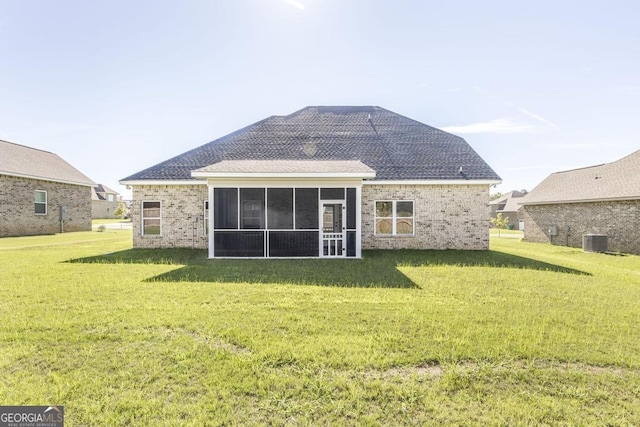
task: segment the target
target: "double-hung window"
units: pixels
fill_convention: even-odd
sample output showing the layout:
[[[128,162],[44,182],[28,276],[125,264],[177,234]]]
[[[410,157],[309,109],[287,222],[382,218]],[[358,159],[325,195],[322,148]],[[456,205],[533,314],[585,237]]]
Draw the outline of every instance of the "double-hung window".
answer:
[[[414,235],[414,201],[375,201],[375,235]]]
[[[161,235],[161,202],[157,201],[142,201],[142,235],[147,236],[157,236]]]
[[[47,215],[47,192],[40,190],[34,190],[34,211],[36,215]]]

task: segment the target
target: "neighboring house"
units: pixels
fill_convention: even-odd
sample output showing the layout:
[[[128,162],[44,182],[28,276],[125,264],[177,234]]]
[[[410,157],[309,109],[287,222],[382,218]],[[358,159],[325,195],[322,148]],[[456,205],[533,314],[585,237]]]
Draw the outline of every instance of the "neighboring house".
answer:
[[[518,203],[525,194],[519,191],[514,190],[499,198],[490,202],[490,217],[497,217],[497,213],[502,213],[502,218],[508,218],[508,229],[517,230],[522,229],[521,224],[523,217],[521,211],[521,205]]]
[[[553,173],[521,200],[525,224],[524,238],[529,241],[538,242],[548,242],[559,245],[581,247],[584,234],[601,234],[607,236],[609,250],[629,253],[640,254],[640,150],[615,162],[579,169]]]
[[[305,108],[286,116],[273,116],[123,179],[121,183],[133,188],[132,218],[134,231],[134,247],[185,247],[208,248],[210,257],[361,257],[361,249],[456,249],[487,250],[489,245],[489,186],[500,182],[500,178],[463,139],[379,107],[314,107]]]
[[[10,236],[52,234],[58,232],[91,230],[91,194],[94,183],[87,177],[56,154],[5,141],[0,141],[0,237]]]
[[[92,189],[91,207],[92,211],[92,219],[104,219],[117,218],[114,214],[118,206],[120,200],[119,195],[117,192],[102,184],[96,184]]]

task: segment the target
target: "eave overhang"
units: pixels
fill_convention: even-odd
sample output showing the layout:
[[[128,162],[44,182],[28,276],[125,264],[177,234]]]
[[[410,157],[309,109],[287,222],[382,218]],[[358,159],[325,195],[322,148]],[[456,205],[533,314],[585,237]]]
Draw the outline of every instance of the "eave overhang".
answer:
[[[374,170],[358,161],[314,161],[276,160],[272,161],[264,160],[234,160],[232,161],[222,161],[191,172],[192,177],[200,179],[294,179],[368,179],[375,178],[376,174]]]

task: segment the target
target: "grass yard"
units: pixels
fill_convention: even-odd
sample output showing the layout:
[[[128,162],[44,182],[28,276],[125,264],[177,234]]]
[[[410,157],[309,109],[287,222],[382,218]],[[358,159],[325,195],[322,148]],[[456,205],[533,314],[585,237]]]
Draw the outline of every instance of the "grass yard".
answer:
[[[640,425],[640,257],[587,254],[575,249],[494,238],[490,252],[422,251],[366,252],[363,260],[206,260],[205,250],[131,250],[131,230],[108,230],[49,236],[0,239],[0,405],[64,405],[67,425],[251,425],[255,424],[424,425]]]

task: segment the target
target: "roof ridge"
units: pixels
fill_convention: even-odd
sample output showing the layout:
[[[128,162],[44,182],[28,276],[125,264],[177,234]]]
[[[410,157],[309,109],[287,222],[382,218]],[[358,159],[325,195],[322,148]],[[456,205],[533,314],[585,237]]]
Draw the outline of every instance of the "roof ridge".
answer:
[[[567,173],[576,171],[589,169],[596,168],[613,165],[620,163],[632,156],[640,154],[640,150],[637,150],[619,159],[610,162],[587,166],[571,169],[560,171],[554,172],[553,174]]]
[[[589,169],[601,167],[616,162],[612,162],[608,163],[605,163],[594,165],[565,170],[561,171],[553,172],[552,175],[555,174],[561,174],[574,172],[576,171]]]
[[[5,143],[24,148],[28,149],[42,152],[50,154],[57,155],[57,154],[50,151],[21,144],[6,140],[0,139],[0,143],[1,142]]]

